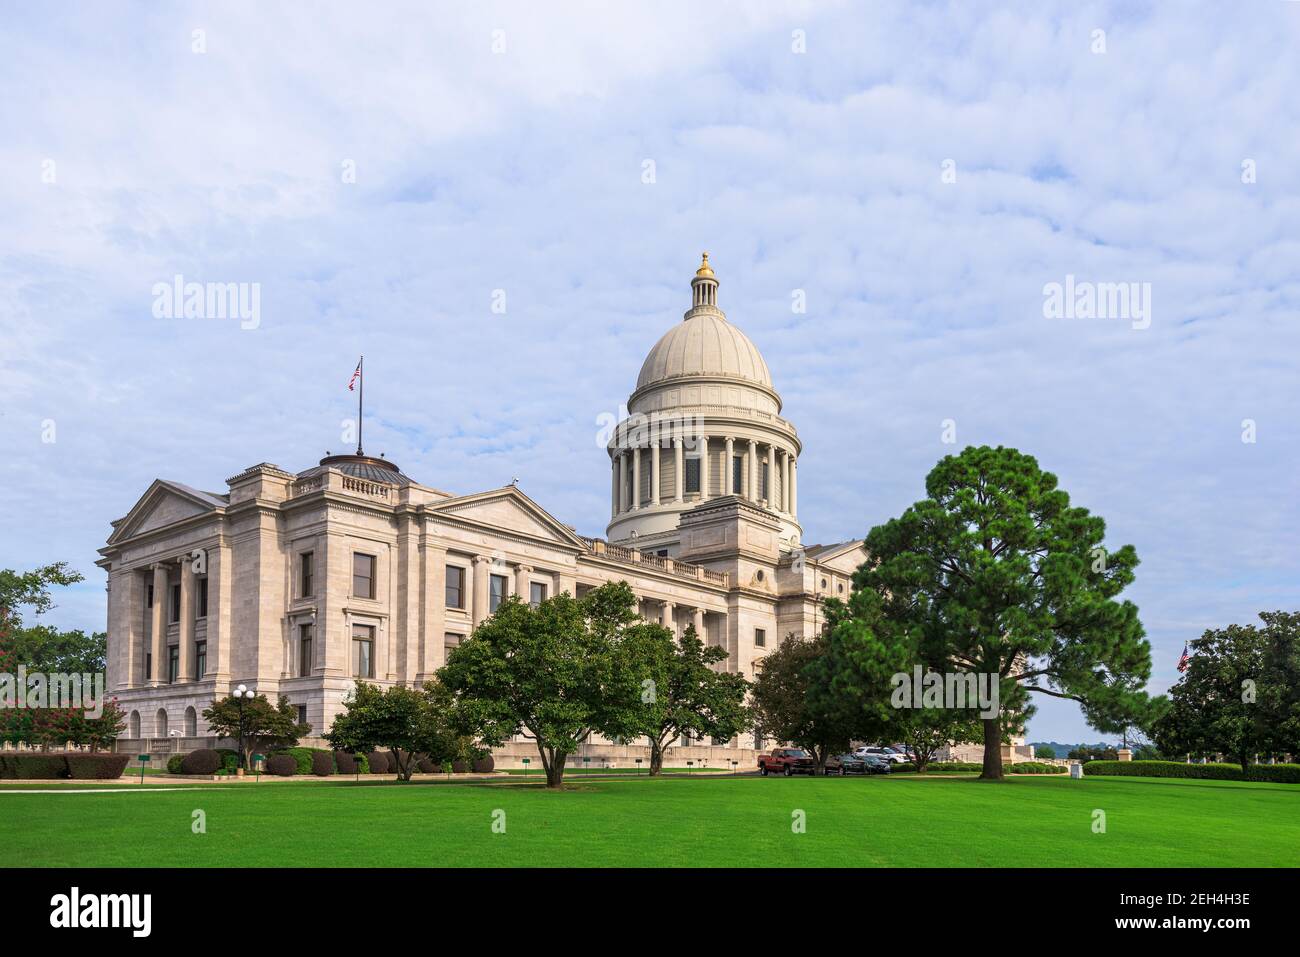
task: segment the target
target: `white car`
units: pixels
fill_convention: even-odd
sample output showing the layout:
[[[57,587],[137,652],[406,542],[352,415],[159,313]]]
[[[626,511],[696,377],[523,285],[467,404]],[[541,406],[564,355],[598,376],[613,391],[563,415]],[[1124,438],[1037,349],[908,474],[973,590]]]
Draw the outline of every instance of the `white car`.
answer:
[[[864,747],[855,748],[854,754],[858,756],[871,755],[883,758],[895,764],[907,763],[910,759],[906,754],[891,747]]]

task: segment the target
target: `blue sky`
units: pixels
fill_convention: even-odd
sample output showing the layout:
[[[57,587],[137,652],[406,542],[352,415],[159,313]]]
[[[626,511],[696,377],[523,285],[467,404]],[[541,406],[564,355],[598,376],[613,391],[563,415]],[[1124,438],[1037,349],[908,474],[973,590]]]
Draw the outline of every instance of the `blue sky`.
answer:
[[[1300,589],[1296,478],[1300,455],[1296,257],[1300,250],[1299,4],[1044,4],[876,4],[451,5],[105,4],[10,10],[0,42],[0,365],[6,392],[0,415],[0,568],[66,559],[88,576],[49,616],[62,627],[103,628],[105,583],[93,563],[110,527],[158,475],[219,492],[238,470],[265,459],[296,471],[345,446],[339,425],[352,411],[346,382],[359,353],[367,355],[367,451],[385,453],[421,482],[463,493],[511,481],[586,535],[603,533],[610,483],[597,420],[625,402],[646,352],[689,304],[688,278],[706,248],[721,279],[720,304],[761,349],[804,442],[799,499],[808,543],[859,536],[922,496],[924,474],[945,453],[941,422],[955,420],[958,444],[1009,444],[1036,455],[1079,503],[1106,517],[1111,544],[1134,543],[1142,562],[1132,594],[1154,645],[1156,692],[1170,684],[1185,639],[1268,608],[1296,608]],[[261,323],[152,317],[153,285],[179,274],[196,281],[259,283]],[[1043,286],[1066,279],[1151,284],[1152,322],[1044,318]],[[1043,702],[1031,738],[1096,739],[1071,703]],[[791,312],[792,291],[806,291],[807,312]],[[505,290],[506,313],[492,312],[494,290]]]

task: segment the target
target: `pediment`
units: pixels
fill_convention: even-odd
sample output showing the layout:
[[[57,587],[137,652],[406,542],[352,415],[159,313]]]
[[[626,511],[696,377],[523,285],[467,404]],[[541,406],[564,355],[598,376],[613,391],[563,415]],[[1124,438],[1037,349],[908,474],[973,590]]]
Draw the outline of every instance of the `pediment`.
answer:
[[[572,547],[585,547],[583,541],[571,530],[544,510],[513,485],[502,489],[449,499],[431,505],[428,511],[441,515],[452,516],[470,523],[524,535]]]
[[[112,544],[181,522],[202,514],[215,511],[219,504],[185,487],[161,480],[156,480],[126,516],[118,522],[108,542]]]

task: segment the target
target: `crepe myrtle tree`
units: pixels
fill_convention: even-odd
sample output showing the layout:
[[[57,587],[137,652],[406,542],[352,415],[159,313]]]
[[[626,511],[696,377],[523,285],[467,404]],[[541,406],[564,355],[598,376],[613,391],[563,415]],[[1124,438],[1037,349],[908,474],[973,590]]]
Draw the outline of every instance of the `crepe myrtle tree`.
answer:
[[[391,751],[399,780],[410,780],[422,754],[438,765],[457,760],[471,760],[482,755],[470,739],[457,733],[452,724],[453,696],[441,682],[432,679],[419,689],[397,686],[383,689],[373,684],[358,682],[345,701],[345,711],[336,717],[325,738],[334,749],[355,752],[369,751],[382,748]]]
[[[896,518],[872,529],[866,539],[867,560],[854,575],[855,588],[876,593],[885,619],[916,630],[920,661],[937,671],[956,670],[999,676],[1001,715],[983,720],[984,759],[981,779],[1002,780],[1001,746],[1010,729],[1023,723],[1029,693],[1078,701],[1091,724],[1139,714],[1148,700],[1142,691],[1151,670],[1150,650],[1135,605],[1116,596],[1133,581],[1138,559],[1132,545],[1107,551],[1104,519],[1072,505],[1053,474],[1041,470],[1035,458],[1010,448],[971,447],[941,460],[926,478],[926,496]]]
[[[295,746],[300,738],[309,734],[312,727],[308,724],[298,722],[295,710],[284,695],[280,696],[276,705],[272,705],[263,693],[250,698],[245,698],[241,712],[239,699],[231,694],[213,702],[212,706],[204,710],[202,715],[214,736],[236,740],[243,738],[243,767],[251,767],[251,755],[258,750],[266,751]]]
[[[744,701],[750,684],[743,675],[714,670],[713,666],[727,659],[727,651],[719,646],[706,646],[690,625],[679,641],[668,628],[647,622],[627,629],[622,646],[624,666],[633,673],[639,686],[641,705],[633,717],[633,731],[648,738],[650,746],[650,775],[659,775],[668,743],[683,735],[729,740],[749,725],[749,713]]]
[[[438,676],[455,697],[455,722],[459,733],[471,736],[490,748],[499,746],[523,731],[534,738],[550,788],[561,788],[566,759],[595,733],[626,739],[637,733],[641,688],[635,670],[627,667],[624,638],[639,620],[634,593],[625,581],[596,587],[579,599],[562,592],[533,607],[512,595],[449,655]]]

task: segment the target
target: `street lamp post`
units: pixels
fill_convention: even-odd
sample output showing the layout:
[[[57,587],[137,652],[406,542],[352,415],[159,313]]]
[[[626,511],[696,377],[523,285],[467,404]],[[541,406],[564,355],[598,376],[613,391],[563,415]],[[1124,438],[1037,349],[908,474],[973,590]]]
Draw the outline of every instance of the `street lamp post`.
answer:
[[[244,731],[244,698],[252,699],[256,693],[241,683],[235,690],[234,695],[238,702],[239,726],[239,760],[240,766],[245,766]]]

